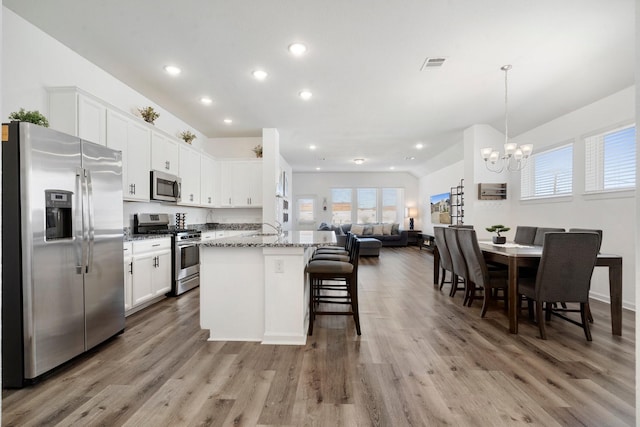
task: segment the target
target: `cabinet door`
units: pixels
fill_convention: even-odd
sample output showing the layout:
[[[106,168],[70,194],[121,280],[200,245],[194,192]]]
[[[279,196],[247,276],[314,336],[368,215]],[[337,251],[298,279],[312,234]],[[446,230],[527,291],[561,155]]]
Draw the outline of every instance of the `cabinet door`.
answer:
[[[133,271],[132,258],[129,257],[124,259],[124,291],[125,299],[124,297],[125,308],[125,312],[129,310],[133,307],[133,298],[132,294],[133,286]]]
[[[133,194],[133,188],[130,184],[128,173],[129,154],[127,149],[128,135],[128,120],[125,116],[110,110],[107,111],[106,130],[106,142],[108,147],[122,152],[123,198],[126,199]]]
[[[151,168],[157,170],[176,175],[178,174],[178,143],[163,135],[157,132],[152,132],[151,149]]]
[[[251,180],[248,163],[243,161],[236,161],[234,162],[230,162],[231,168],[232,202],[232,206],[239,207],[246,207],[250,206]]]
[[[232,176],[233,168],[233,162],[225,161],[219,161],[217,165],[216,177],[218,177],[216,186],[218,189],[218,193],[216,206],[224,207],[228,207],[232,206],[233,200],[233,183],[234,177]]]
[[[172,290],[171,289],[171,284],[172,280],[171,273],[171,251],[167,251],[154,254],[155,259],[153,272],[152,273],[152,292],[154,296],[162,295]]]
[[[201,187],[201,197],[200,201],[202,206],[207,207],[214,207],[214,192],[215,170],[215,163],[213,159],[203,155],[201,158],[201,177],[200,181]]]
[[[145,125],[130,121],[128,125],[128,136],[127,147],[128,157],[127,172],[129,184],[133,186],[132,192],[127,191],[125,199],[144,201],[149,201],[150,197],[150,154],[151,132]]]
[[[262,161],[253,161],[248,163],[248,174],[250,187],[249,190],[249,202],[252,207],[261,207],[263,203],[263,190],[262,185],[263,181],[262,176]]]
[[[153,253],[146,253],[148,254],[138,255],[133,257],[133,268],[132,295],[133,305],[135,306],[151,299],[154,295],[152,284],[152,276],[154,268],[155,254]]]
[[[182,180],[182,192],[180,205],[198,206],[200,203],[200,154],[194,150],[184,146],[179,146],[179,174]]]
[[[106,145],[106,133],[105,129],[106,115],[106,106],[97,101],[80,94],[77,95],[78,109],[78,136],[83,139],[92,142],[102,145]]]

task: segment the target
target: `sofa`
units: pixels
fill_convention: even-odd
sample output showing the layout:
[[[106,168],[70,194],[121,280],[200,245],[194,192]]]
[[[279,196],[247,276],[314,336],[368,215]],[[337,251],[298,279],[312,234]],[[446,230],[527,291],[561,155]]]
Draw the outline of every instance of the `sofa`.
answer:
[[[374,238],[380,240],[383,246],[407,246],[408,240],[408,232],[399,228],[399,224],[354,224],[330,225],[323,223],[319,226],[318,230],[333,231],[335,232],[338,245],[344,245],[346,241],[346,234],[350,231],[362,238]]]

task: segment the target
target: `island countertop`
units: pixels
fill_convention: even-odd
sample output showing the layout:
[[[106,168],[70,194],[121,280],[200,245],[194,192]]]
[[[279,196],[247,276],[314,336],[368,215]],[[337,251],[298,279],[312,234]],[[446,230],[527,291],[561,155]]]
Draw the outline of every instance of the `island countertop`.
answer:
[[[207,247],[305,247],[316,247],[336,244],[335,232],[331,231],[305,231],[301,230],[297,231],[286,231],[280,236],[268,233],[263,233],[257,231],[249,231],[244,234],[202,242],[201,241],[200,246]]]

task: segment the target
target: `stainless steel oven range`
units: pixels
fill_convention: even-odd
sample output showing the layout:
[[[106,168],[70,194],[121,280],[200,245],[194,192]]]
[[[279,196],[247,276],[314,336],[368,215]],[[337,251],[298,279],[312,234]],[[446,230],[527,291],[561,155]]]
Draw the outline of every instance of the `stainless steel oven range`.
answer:
[[[172,236],[172,256],[173,260],[172,271],[173,278],[171,295],[177,296],[200,285],[199,273],[200,269],[200,256],[198,243],[201,237],[201,231],[193,229],[178,229],[169,227],[169,214],[152,214],[145,213],[134,215],[134,234],[167,234]]]

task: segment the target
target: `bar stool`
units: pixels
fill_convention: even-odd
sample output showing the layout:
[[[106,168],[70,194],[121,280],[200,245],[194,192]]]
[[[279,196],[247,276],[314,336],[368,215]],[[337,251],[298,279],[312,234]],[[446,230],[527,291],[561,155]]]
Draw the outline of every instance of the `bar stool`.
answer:
[[[322,260],[311,261],[304,270],[309,276],[310,289],[309,296],[309,323],[308,336],[313,334],[313,325],[316,315],[348,315],[353,316],[356,328],[357,335],[361,335],[358,307],[358,294],[357,277],[359,253],[359,241],[355,237],[352,242],[352,248],[349,262],[340,261]],[[350,311],[320,310],[318,309],[321,304],[335,304],[350,305]]]

